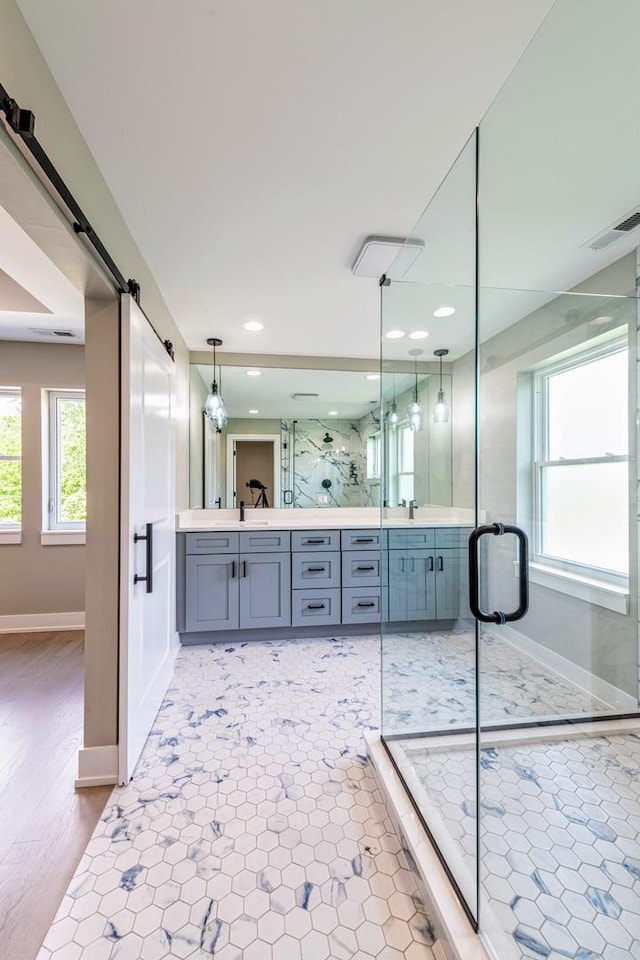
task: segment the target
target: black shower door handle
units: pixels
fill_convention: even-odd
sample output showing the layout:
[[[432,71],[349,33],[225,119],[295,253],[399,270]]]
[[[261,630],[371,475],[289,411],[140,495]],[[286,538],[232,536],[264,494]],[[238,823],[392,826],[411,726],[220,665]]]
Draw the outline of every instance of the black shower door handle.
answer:
[[[481,622],[503,624],[516,621],[524,617],[528,609],[529,603],[528,556],[528,541],[525,532],[517,526],[499,523],[480,525],[472,533],[469,540],[469,603],[471,611],[474,617]],[[481,538],[488,534],[499,536],[510,534],[516,535],[518,542],[519,580],[519,605],[515,611],[508,613],[497,611],[486,613],[481,610],[479,604],[479,568],[478,545]]]

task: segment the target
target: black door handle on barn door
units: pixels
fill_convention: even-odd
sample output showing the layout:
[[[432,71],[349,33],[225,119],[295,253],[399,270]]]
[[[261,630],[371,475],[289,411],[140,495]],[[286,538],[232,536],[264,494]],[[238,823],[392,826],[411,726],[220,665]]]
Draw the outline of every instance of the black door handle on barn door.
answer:
[[[150,594],[153,590],[153,524],[148,522],[145,526],[146,533],[144,535],[135,533],[133,537],[134,543],[141,541],[146,541],[146,572],[144,576],[134,574],[134,584],[141,582],[146,582],[146,593]]]
[[[472,614],[478,620],[482,622],[502,624],[516,621],[524,617],[528,609],[529,601],[528,557],[528,541],[525,532],[517,526],[499,523],[480,525],[472,533],[469,540],[469,603]],[[479,608],[479,566],[478,545],[481,538],[489,534],[500,537],[506,534],[514,534],[518,541],[519,581],[519,604],[516,610],[509,613],[498,611],[486,613]]]

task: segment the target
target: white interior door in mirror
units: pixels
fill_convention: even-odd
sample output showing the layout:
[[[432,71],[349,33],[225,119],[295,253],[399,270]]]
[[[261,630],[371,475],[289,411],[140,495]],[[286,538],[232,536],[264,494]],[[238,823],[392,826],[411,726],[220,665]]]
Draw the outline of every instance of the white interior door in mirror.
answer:
[[[131,777],[171,678],[177,642],[174,611],[175,531],[173,415],[174,370],[172,362],[159,339],[135,301],[128,295],[121,300],[122,345],[121,368],[121,391],[122,450],[120,671],[119,781],[126,784]]]

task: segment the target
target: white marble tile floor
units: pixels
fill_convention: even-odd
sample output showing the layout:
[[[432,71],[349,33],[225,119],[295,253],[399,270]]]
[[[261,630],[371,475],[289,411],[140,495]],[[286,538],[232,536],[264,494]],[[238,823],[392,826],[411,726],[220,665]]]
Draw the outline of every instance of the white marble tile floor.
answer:
[[[363,748],[362,734],[379,724],[379,638],[365,638],[270,642],[188,647],[179,652],[175,676],[131,783],[114,791],[39,954],[39,960],[159,960],[170,957],[235,960],[433,960],[434,930],[417,891],[415,879],[377,788]]]

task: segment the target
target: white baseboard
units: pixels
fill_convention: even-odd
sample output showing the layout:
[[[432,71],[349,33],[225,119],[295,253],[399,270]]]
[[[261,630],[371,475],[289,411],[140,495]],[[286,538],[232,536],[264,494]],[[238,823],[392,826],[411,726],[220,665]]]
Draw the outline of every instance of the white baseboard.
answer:
[[[118,777],[118,745],[109,745],[107,746],[85,747],[80,750],[78,756],[78,777],[75,782],[75,787],[80,788],[103,785],[116,785]]]
[[[637,712],[638,702],[635,698],[558,653],[507,625],[502,625],[491,634],[495,637],[508,643],[525,655],[552,670],[567,681],[603,701],[621,713]]]
[[[78,612],[49,613],[39,614],[9,615],[0,616],[0,634],[13,633],[54,631],[85,630],[85,614],[83,610]]]

